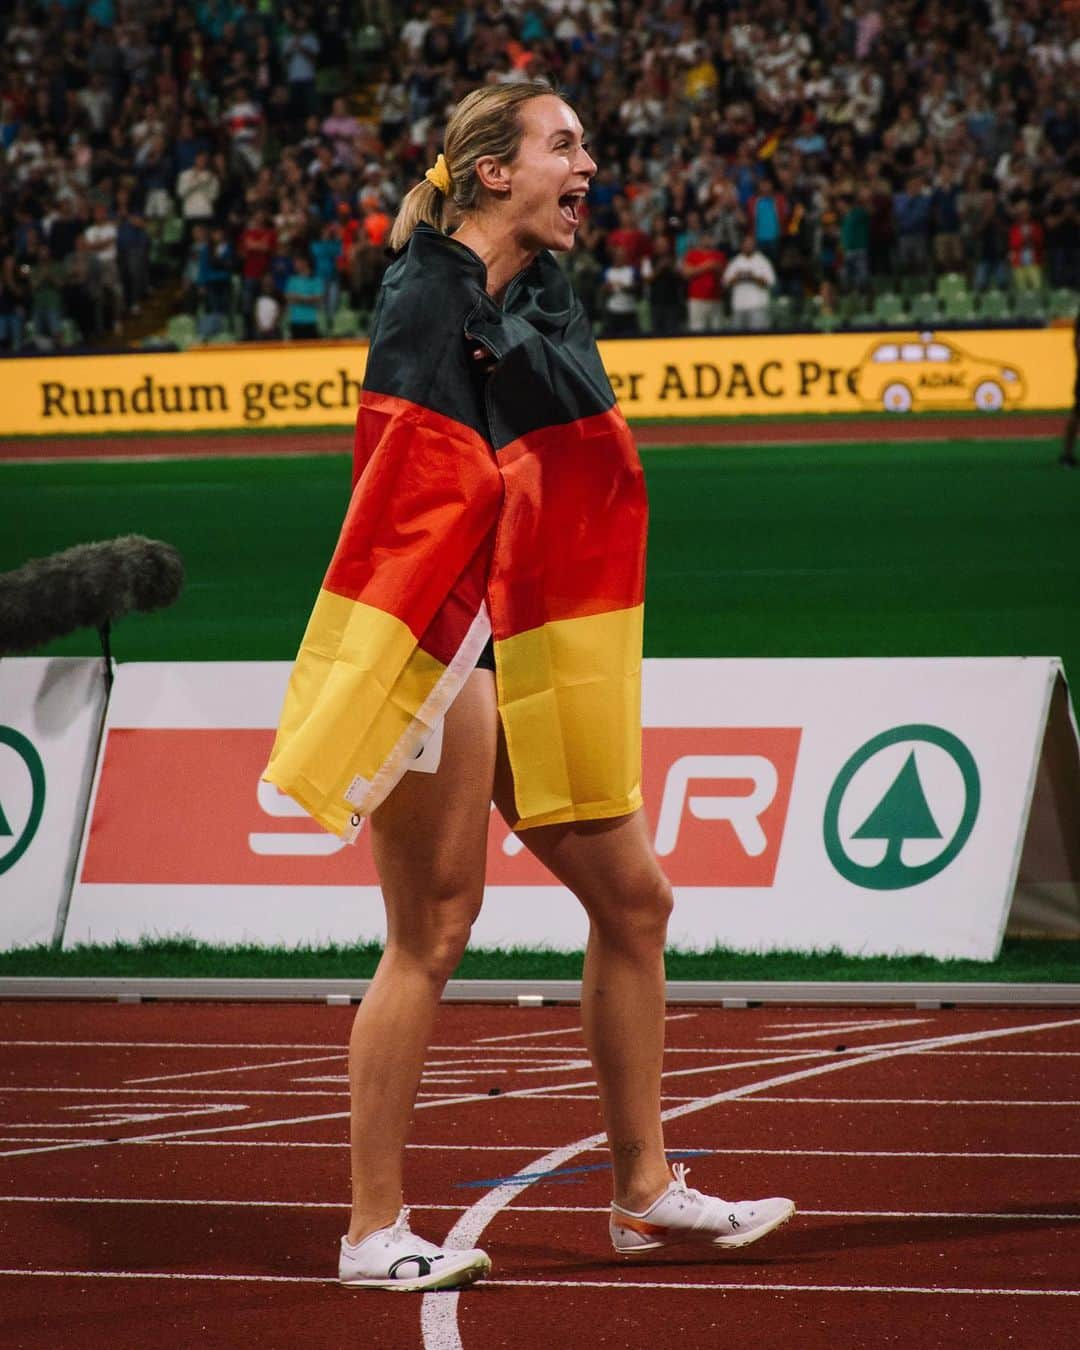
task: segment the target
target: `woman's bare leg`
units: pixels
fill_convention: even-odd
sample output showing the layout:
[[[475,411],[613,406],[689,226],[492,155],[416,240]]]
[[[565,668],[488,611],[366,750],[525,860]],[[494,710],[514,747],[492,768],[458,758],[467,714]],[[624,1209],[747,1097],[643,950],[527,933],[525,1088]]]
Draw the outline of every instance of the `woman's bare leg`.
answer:
[[[672,1178],[665,1154],[659,1109],[665,1009],[664,947],[672,893],[657,861],[642,812],[610,820],[522,830],[520,839],[582,902],[591,919],[582,982],[582,1014],[585,1037],[598,1079],[602,1113],[611,1148],[615,1202],[631,1210],[645,1210],[665,1189]],[[514,820],[512,786],[504,749],[501,745],[496,777],[496,803],[506,818]]]
[[[352,1243],[393,1222],[401,1207],[404,1146],[437,1008],[445,983],[462,955],[482,899],[496,744],[497,719],[492,673],[474,671],[446,717],[440,766],[436,774],[408,773],[370,819],[373,852],[387,911],[387,943],[373,981],[357,1012],[350,1043],[352,1214],[347,1237]]]

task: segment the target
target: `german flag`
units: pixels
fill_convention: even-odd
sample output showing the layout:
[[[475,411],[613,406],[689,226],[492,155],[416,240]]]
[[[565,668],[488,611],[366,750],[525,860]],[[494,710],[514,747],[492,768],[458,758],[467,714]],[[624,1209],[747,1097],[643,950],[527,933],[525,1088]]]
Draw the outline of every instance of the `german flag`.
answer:
[[[640,682],[646,498],[637,452],[601,364],[588,320],[553,258],[546,253],[512,283],[501,309],[486,296],[484,266],[473,252],[423,225],[387,273],[379,298],[358,420],[353,494],[339,540],[297,657],[266,776],[333,832],[349,839],[400,779],[456,696],[490,635],[494,637],[498,705],[513,774],[519,827],[624,815],[640,806]],[[484,373],[469,353],[479,345],[491,354]]]

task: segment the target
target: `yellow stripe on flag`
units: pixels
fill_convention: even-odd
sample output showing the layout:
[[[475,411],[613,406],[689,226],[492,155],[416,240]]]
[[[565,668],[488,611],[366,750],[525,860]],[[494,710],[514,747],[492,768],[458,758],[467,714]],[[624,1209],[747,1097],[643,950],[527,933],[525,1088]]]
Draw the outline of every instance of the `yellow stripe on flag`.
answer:
[[[277,736],[265,778],[295,799],[327,829],[339,834],[348,826],[351,810],[344,797],[356,778],[372,781],[446,669],[444,665],[416,646],[416,637],[404,622],[387,612],[323,589],[319,593],[289,684]]]
[[[550,623],[495,643],[500,712],[513,775],[520,828],[629,814],[640,806],[640,683],[643,605]]]

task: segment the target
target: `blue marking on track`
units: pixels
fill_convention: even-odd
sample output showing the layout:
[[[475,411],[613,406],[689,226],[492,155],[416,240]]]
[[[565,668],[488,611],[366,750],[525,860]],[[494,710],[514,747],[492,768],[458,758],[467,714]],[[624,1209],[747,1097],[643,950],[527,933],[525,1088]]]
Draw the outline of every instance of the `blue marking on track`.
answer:
[[[553,1184],[574,1184],[581,1174],[611,1170],[611,1163],[599,1163],[568,1168],[558,1169],[548,1172],[522,1173],[506,1176],[485,1178],[454,1183],[456,1188],[494,1188],[502,1186],[539,1182],[549,1182]],[[666,1157],[674,1159],[710,1155],[714,1150],[706,1149],[692,1149],[690,1150],[667,1151]]]

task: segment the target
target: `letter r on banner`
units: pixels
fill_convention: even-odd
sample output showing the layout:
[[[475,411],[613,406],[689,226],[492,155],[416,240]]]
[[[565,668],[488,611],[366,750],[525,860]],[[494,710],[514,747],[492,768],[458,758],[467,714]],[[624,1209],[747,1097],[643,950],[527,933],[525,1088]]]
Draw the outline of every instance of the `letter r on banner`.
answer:
[[[768,841],[759,819],[775,799],[779,781],[776,768],[770,760],[758,755],[686,755],[676,760],[668,770],[661,802],[655,844],[659,856],[671,855],[676,846],[685,804],[691,815],[700,820],[729,822],[745,853],[756,858],[765,851]],[[751,793],[713,793],[709,795],[688,795],[689,784],[695,780],[711,780],[718,782],[749,781],[752,785]]]

